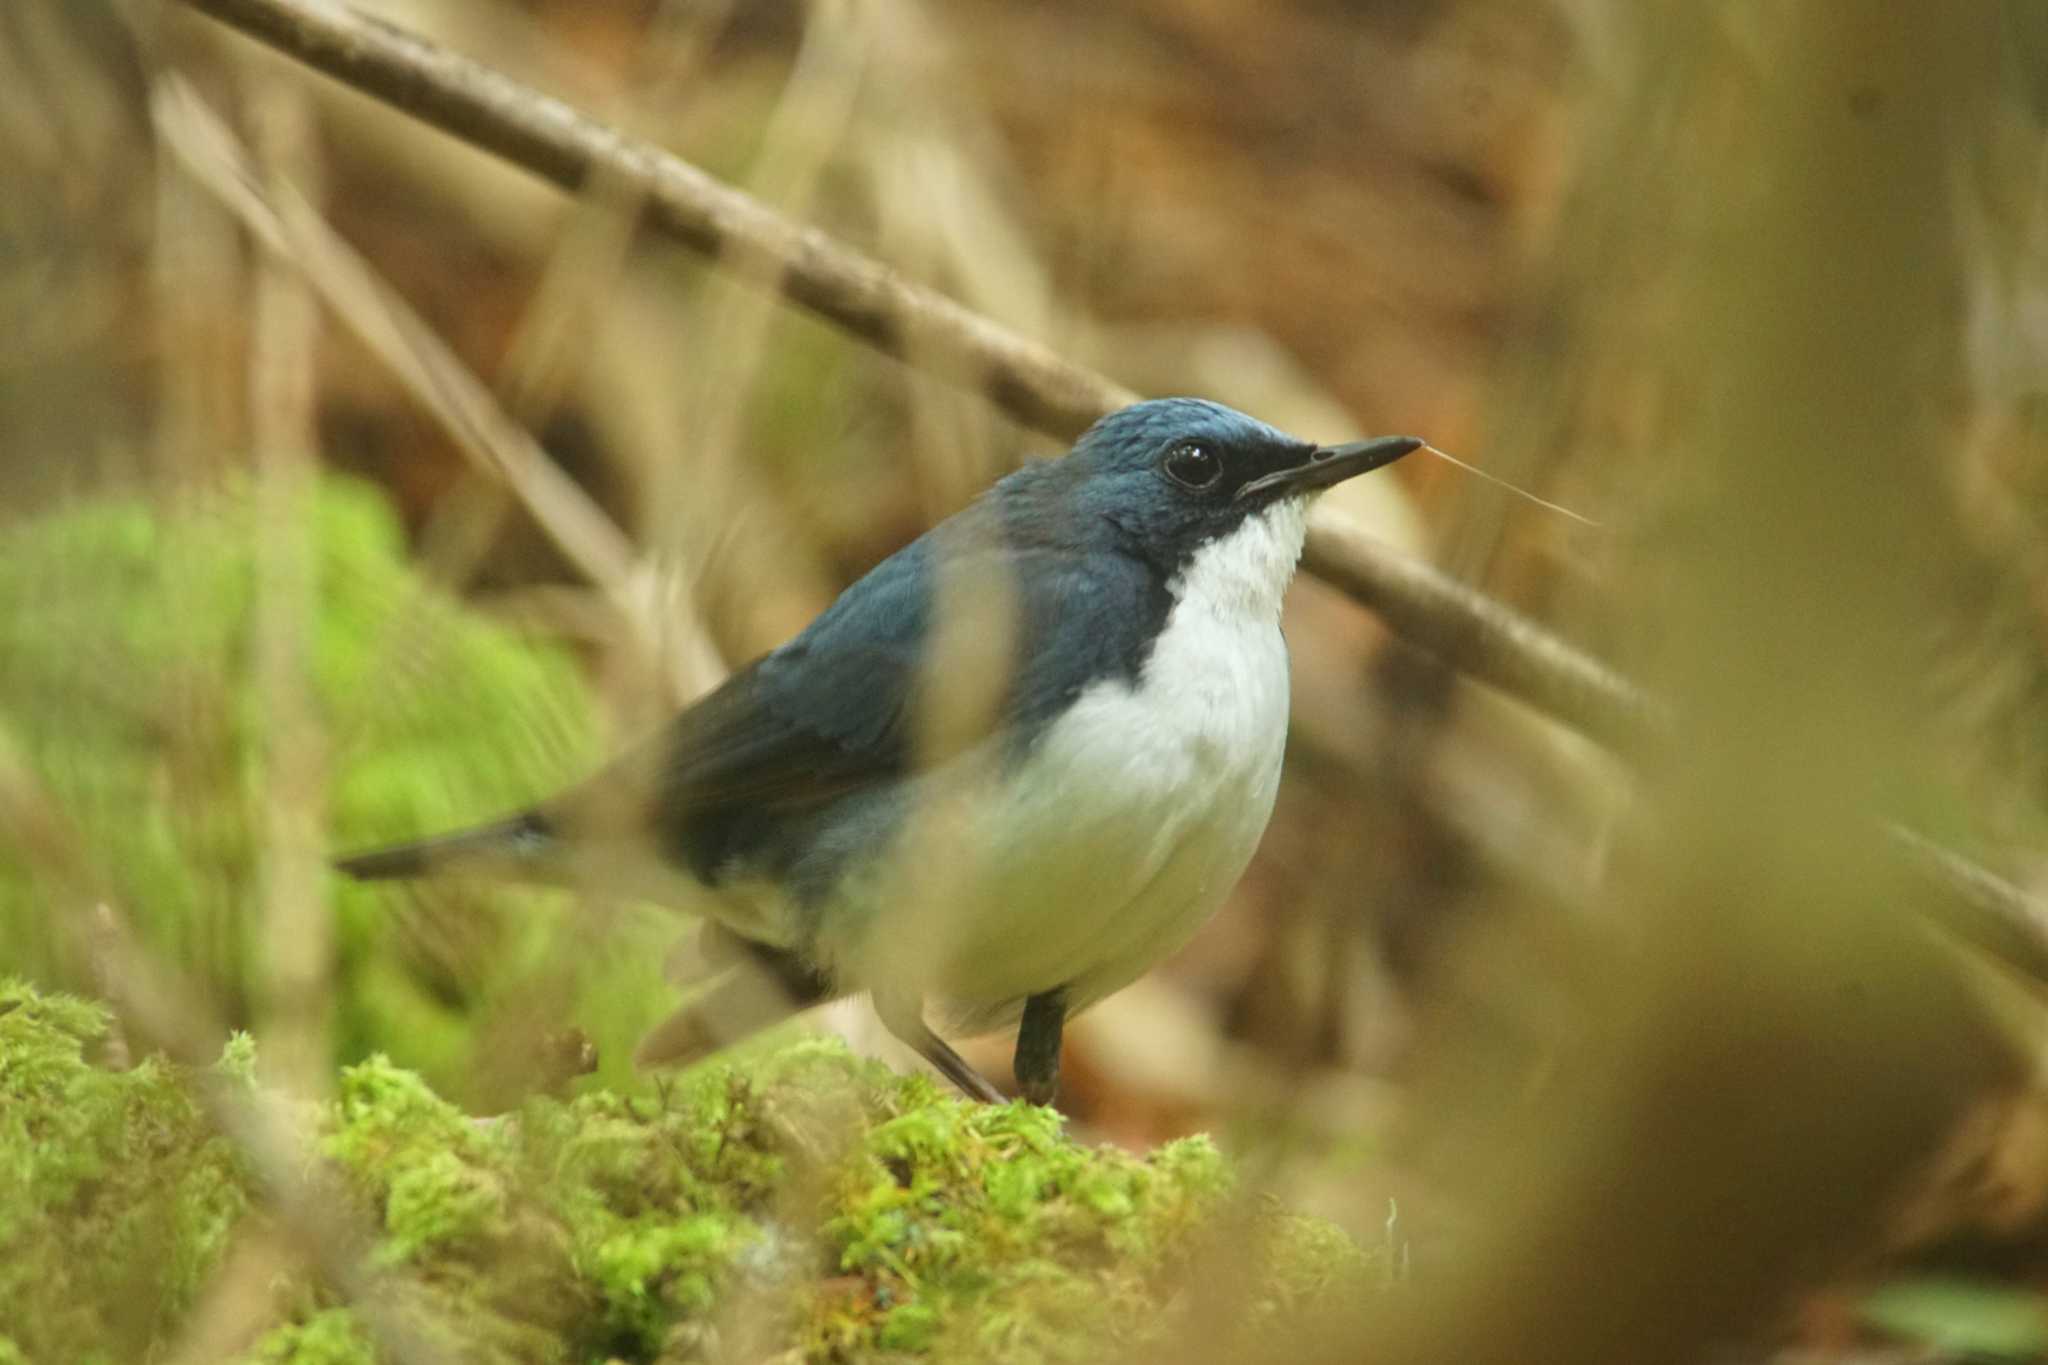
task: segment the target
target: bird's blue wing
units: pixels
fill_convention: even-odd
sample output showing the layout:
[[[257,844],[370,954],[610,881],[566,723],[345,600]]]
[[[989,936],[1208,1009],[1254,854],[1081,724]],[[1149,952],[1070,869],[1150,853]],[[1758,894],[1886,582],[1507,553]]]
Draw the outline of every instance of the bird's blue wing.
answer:
[[[657,743],[653,814],[666,850],[706,882],[718,882],[726,868],[782,847],[823,808],[856,793],[893,785],[919,764],[945,757],[921,746],[919,698],[948,681],[927,668],[925,654],[933,623],[939,542],[928,535],[878,566],[792,641],[744,669],[676,719]],[[951,629],[1011,634],[1000,692],[982,713],[988,729],[1001,729],[1013,747],[1024,747],[1083,687],[1103,676],[1134,677],[1166,606],[1165,595],[1136,563],[1056,549],[992,547],[946,557],[947,573],[1005,577],[1001,592],[960,594],[968,611],[988,611],[988,618],[948,623]],[[984,736],[952,734],[955,750]]]

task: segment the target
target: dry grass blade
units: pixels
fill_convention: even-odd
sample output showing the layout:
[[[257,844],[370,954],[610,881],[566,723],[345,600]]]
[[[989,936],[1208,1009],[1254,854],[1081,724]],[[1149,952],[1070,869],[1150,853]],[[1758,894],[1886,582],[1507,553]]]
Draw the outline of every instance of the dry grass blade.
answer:
[[[728,536],[731,508],[753,502],[740,446],[750,398],[769,359],[771,328],[776,320],[771,281],[717,274],[706,280],[702,325],[692,329],[676,362],[683,376],[683,401],[676,405],[689,430],[672,432],[671,441],[686,445],[693,457],[687,467],[661,451],[650,472],[649,543],[680,559],[686,552],[699,570],[690,576],[706,592],[705,609],[714,616],[753,574],[716,562],[721,550],[738,546]],[[829,163],[852,125],[868,62],[860,33],[840,4],[813,5],[790,75],[766,121],[759,149],[752,155],[754,187],[763,199],[799,209],[812,203]]]
[[[278,1319],[272,1289],[281,1264],[291,1264],[291,1249],[271,1230],[252,1230],[239,1235],[218,1267],[187,1323],[162,1358],[167,1365],[206,1365],[240,1356]]]
[[[312,1096],[325,1090],[334,931],[323,891],[327,738],[311,701],[307,669],[318,589],[311,548],[298,532],[317,477],[313,401],[319,310],[300,276],[272,255],[257,265],[256,314],[250,357],[250,422],[257,458],[255,493],[264,512],[258,521],[254,685],[268,722],[267,781],[277,798],[267,803],[262,860],[266,994],[261,1031],[269,1060],[294,1092]],[[274,185],[306,179],[313,157],[310,116],[303,91],[274,79],[254,83],[250,103],[266,173]]]
[[[572,564],[607,596],[645,648],[654,653],[648,575],[625,534],[548,456],[533,437],[504,413],[487,389],[412,310],[297,195],[269,193],[253,176],[236,138],[185,83],[173,77],[160,83],[151,104],[161,136],[196,179],[222,200],[264,247],[303,272],[322,299],[481,469],[503,482]],[[669,677],[679,679],[716,674],[715,653],[697,636],[663,659]]]

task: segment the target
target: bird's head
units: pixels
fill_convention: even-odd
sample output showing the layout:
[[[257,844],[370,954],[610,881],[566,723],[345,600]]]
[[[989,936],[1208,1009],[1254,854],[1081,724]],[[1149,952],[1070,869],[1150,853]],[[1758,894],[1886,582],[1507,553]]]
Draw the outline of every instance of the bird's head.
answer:
[[[1313,495],[1340,482],[1393,462],[1424,443],[1402,435],[1327,447],[1301,440],[1221,404],[1195,398],[1168,398],[1137,403],[1106,416],[1084,433],[1066,461],[1066,497],[1079,505],[1071,511],[1116,527],[1144,556],[1175,577],[1187,577],[1201,560],[1209,575],[1243,583],[1277,599],[1301,551],[1307,506]]]

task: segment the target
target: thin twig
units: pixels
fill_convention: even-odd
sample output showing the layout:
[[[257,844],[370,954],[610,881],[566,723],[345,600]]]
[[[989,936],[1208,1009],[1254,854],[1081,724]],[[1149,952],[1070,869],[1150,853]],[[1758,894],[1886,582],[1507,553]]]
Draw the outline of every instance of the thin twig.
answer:
[[[979,392],[1025,426],[1067,439],[1135,394],[872,260],[817,229],[795,223],[669,152],[633,138],[492,69],[333,0],[178,0],[369,96],[574,192],[599,172],[641,193],[649,225],[891,354]],[[1326,505],[1312,516],[1304,566],[1382,616],[1393,629],[1465,672],[1608,744],[1633,753],[1663,727],[1657,708],[1639,689],[1535,623],[1418,561],[1405,558]],[[2048,914],[2020,889],[1951,854],[1911,859],[1944,894],[1944,920],[2036,981],[2048,981]],[[2016,933],[2028,941],[2026,952],[2007,951]]]

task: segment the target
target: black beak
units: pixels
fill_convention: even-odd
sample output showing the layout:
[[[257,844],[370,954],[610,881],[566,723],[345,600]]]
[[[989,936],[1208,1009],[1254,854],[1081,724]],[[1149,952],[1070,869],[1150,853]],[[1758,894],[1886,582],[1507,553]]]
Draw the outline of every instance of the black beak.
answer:
[[[1278,486],[1292,493],[1319,490],[1392,463],[1426,444],[1422,439],[1406,436],[1389,436],[1340,445],[1315,448],[1305,463],[1269,473],[1243,485],[1235,495],[1238,500]]]

